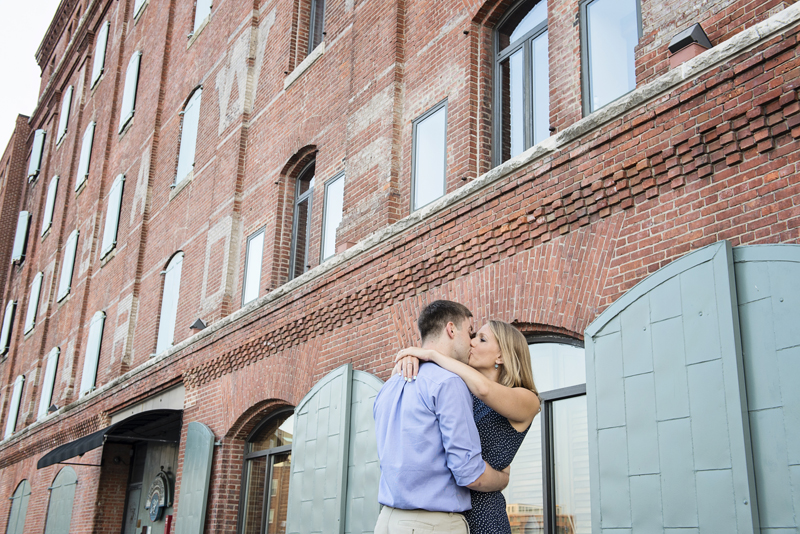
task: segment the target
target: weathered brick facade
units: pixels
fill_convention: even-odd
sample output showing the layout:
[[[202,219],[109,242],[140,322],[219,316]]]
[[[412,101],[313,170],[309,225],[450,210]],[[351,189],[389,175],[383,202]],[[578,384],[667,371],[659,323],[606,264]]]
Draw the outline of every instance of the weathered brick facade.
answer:
[[[63,0],[37,56],[43,71],[40,102],[28,123],[22,117],[0,165],[0,243],[3,302],[18,300],[11,347],[2,362],[0,416],[5,426],[14,377],[26,376],[15,434],[0,444],[0,496],[10,496],[23,478],[33,486],[25,532],[43,532],[50,485],[60,466],[36,470],[36,461],[51,449],[110,425],[110,415],[181,383],[185,387],[182,444],[189,421],[207,424],[221,443],[215,449],[205,531],[236,531],[245,438],[258,422],[278,407],[297,404],[322,376],[345,362],[386,379],[395,351],[418,340],[413,321],[422,306],[437,298],[452,298],[469,306],[479,323],[495,317],[517,324],[526,334],[555,333],[577,338],[598,314],[644,277],[693,249],[727,238],[733,244],[800,243],[800,181],[797,177],[800,131],[800,17],[790,1],[712,0],[706,3],[641,0],[642,36],[636,49],[637,90],[589,117],[582,112],[579,1],[549,1],[550,124],[555,136],[499,167],[492,168],[492,30],[511,2],[424,2],[417,0],[335,0],[326,6],[324,53],[307,67],[309,4],[306,0],[222,1],[193,36],[194,3],[181,0],[149,0],[134,18],[134,1]],[[110,444],[74,461],[103,467],[75,467],[79,480],[71,532],[117,532],[121,530],[127,474],[112,461],[125,447]],[[448,101],[446,198],[411,214],[412,121],[444,98]],[[316,179],[307,274],[288,282],[295,179],[316,154]],[[155,356],[165,267],[177,251],[185,253],[173,348]],[[319,265],[324,182],[343,170],[346,175],[343,221],[337,232],[337,257]],[[671,71],[667,46],[673,34],[698,21],[712,40],[714,56]],[[194,171],[174,188],[184,107],[193,89],[203,87]],[[107,313],[94,393],[77,398],[91,317],[99,309]],[[241,307],[247,236],[266,226],[259,300]],[[126,175],[116,248],[104,259],[99,258],[110,185],[119,173]],[[142,52],[135,116],[121,134],[118,129],[126,66],[136,51]],[[52,400],[59,411],[36,422],[46,355],[55,346],[62,348]],[[80,231],[71,292],[61,303],[55,300],[65,241],[74,228]],[[18,211],[33,213],[25,261],[12,267],[8,259]],[[97,122],[88,180],[77,193],[74,187],[83,133],[92,120]],[[95,34],[104,21],[111,21],[103,76],[90,87]],[[29,184],[24,176],[34,129],[48,131],[39,177]],[[35,329],[24,336],[23,325],[31,282],[39,270],[45,274]],[[60,176],[52,228],[40,236],[48,183]],[[67,134],[55,142],[62,96],[70,85],[75,86]],[[0,498],[0,529],[6,528],[9,500]],[[210,327],[195,335],[188,326],[200,317]],[[178,491],[185,450],[179,449]]]

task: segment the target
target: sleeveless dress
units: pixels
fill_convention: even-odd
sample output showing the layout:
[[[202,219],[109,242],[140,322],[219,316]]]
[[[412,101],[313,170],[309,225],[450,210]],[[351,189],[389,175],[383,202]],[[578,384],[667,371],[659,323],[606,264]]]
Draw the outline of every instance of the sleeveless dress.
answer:
[[[507,419],[496,412],[479,399],[473,395],[473,414],[480,438],[483,458],[494,469],[501,470],[510,465],[517,451],[521,445],[528,431],[519,432],[511,425]],[[501,492],[483,492],[471,491],[471,499],[472,509],[464,513],[470,528],[470,534],[510,534],[511,532],[506,510],[506,502]]]

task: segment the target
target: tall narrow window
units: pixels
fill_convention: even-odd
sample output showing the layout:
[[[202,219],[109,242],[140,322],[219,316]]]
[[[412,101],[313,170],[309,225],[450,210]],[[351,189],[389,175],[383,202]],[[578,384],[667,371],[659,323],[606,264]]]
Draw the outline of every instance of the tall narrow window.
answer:
[[[34,328],[36,316],[38,312],[38,308],[40,297],[41,288],[43,276],[43,272],[38,272],[35,276],[30,290],[29,301],[26,313],[24,332],[26,334]]]
[[[30,213],[27,211],[20,211],[18,218],[18,223],[16,229],[15,238],[13,244],[11,262],[20,262],[24,259],[27,242],[30,223]]]
[[[48,188],[44,211],[41,236],[45,235],[52,225],[55,201],[57,191],[59,176],[56,175],[52,178]]]
[[[37,419],[41,419],[47,416],[51,404],[57,370],[58,361],[60,353],[60,347],[54,347],[48,354],[45,364],[45,368],[42,380],[42,384],[41,395],[37,415]]]
[[[31,181],[37,177],[40,171],[45,139],[46,139],[46,132],[41,129],[37,129],[34,134],[34,138],[31,153],[28,170],[28,180]]]
[[[443,196],[445,192],[446,162],[446,130],[447,114],[446,101],[437,105],[413,122],[412,197],[412,210],[418,209]]]
[[[310,238],[310,228],[311,206],[314,186],[315,170],[315,161],[311,161],[304,169],[296,180],[292,246],[290,261],[290,279],[302,275],[308,268],[308,245]]]
[[[240,503],[239,532],[243,534],[269,534],[286,532],[286,528],[294,419],[292,411],[284,411],[266,420],[255,429],[247,440],[244,464],[244,481]]]
[[[13,300],[8,302],[4,312],[2,327],[0,331],[0,355],[4,355],[7,354],[10,346],[11,336],[16,306],[16,301]]]
[[[91,321],[89,331],[86,352],[83,367],[79,396],[81,397],[94,390],[101,347],[106,315],[104,311],[98,311],[94,315]]]
[[[315,49],[323,40],[325,17],[325,0],[311,0],[310,24],[309,29],[309,53]]]
[[[322,255],[322,261],[334,255],[336,251],[336,232],[342,220],[343,214],[343,201],[345,177],[343,173],[325,183],[325,189],[324,212],[323,216]]]
[[[585,0],[580,6],[583,77],[584,110],[586,114],[593,112],[633,90],[636,86],[634,49],[640,37],[640,27],[639,0]]]
[[[532,531],[547,534],[591,532],[591,506],[589,480],[588,425],[585,381],[586,377],[584,351],[577,341],[566,338],[546,337],[532,340],[529,345],[533,373],[542,403],[542,412],[534,421],[512,464],[509,484],[503,492],[506,499],[508,516],[513,530],[515,525],[522,531]]]
[[[77,248],[77,244],[79,235],[79,231],[76,229],[71,233],[66,242],[64,248],[64,255],[62,259],[62,264],[57,295],[57,301],[61,301],[70,293],[74,267],[74,262]]]
[[[495,163],[499,164],[521,153],[549,136],[549,78],[547,0],[528,0],[517,3],[500,21],[496,34],[495,76],[498,82],[495,86]]]
[[[172,346],[174,340],[174,336],[177,314],[183,257],[183,252],[177,252],[170,261],[164,273],[164,280],[162,301],[156,352],[158,354]]]
[[[135,110],[138,82],[141,53],[136,50],[130,60],[127,69],[122,101],[119,128],[120,134],[133,117]]]
[[[135,0],[134,4],[133,15],[134,18],[138,17],[142,9],[147,2],[147,0]]]
[[[62,98],[62,104],[59,119],[58,131],[56,141],[58,144],[62,140],[67,131],[71,108],[73,90],[73,86],[69,86],[66,90]]]
[[[97,37],[93,61],[91,81],[90,86],[94,87],[100,79],[104,71],[104,67],[108,35],[110,23],[106,20],[101,26],[98,32]]]
[[[181,130],[180,146],[178,162],[178,166],[175,184],[179,183],[185,179],[193,172],[195,161],[196,144],[199,122],[199,116],[202,92],[202,88],[197,88],[189,99],[184,109]]]
[[[18,375],[15,380],[9,404],[9,408],[4,435],[4,439],[8,439],[13,433],[16,426],[23,386],[25,378],[23,375]]]
[[[12,503],[8,523],[6,534],[23,534],[27,511],[29,498],[31,494],[31,486],[27,480],[23,480],[18,486],[11,498]]]
[[[242,306],[258,298],[260,289],[261,273],[265,229],[262,228],[249,237],[247,241],[247,250],[246,254],[244,282],[242,301]]]
[[[44,534],[67,534],[74,531],[70,527],[73,512],[75,491],[78,481],[75,471],[70,467],[64,467],[57,475],[48,489],[50,494]]]
[[[116,245],[123,189],[125,178],[123,174],[119,174],[113,183],[109,194],[104,229],[101,251],[101,258],[106,256]]]
[[[81,187],[86,181],[89,174],[92,152],[93,140],[96,123],[93,121],[88,125],[83,137],[82,141],[80,157],[77,172],[75,186],[75,191],[79,191]]]
[[[196,0],[195,7],[195,15],[194,22],[193,33],[197,31],[204,22],[211,12],[212,6],[212,0]]]

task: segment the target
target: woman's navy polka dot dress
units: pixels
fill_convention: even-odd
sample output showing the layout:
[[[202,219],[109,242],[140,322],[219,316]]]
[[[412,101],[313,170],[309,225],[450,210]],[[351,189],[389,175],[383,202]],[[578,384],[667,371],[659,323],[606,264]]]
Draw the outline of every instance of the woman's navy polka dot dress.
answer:
[[[473,410],[475,422],[480,436],[483,458],[494,469],[501,470],[510,465],[526,434],[528,429],[522,432],[516,431],[506,418],[497,413],[477,397],[473,396]],[[472,509],[464,513],[470,528],[470,534],[507,534],[511,532],[506,510],[506,503],[503,495],[499,492],[483,492],[471,491]]]

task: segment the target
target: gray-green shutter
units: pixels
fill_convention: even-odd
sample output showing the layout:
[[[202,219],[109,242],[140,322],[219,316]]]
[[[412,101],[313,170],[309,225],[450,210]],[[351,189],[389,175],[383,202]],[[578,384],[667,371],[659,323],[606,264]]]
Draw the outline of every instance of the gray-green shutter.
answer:
[[[213,451],[215,438],[213,432],[204,424],[191,421],[188,425],[180,487],[180,496],[177,502],[178,509],[176,521],[176,534],[201,534],[204,530],[204,525],[212,464]]]
[[[27,480],[23,480],[18,486],[11,498],[12,502],[7,528],[6,534],[23,534],[29,498],[31,493],[31,486]]]
[[[59,472],[50,488],[50,497],[45,529],[45,534],[69,534],[72,516],[75,490],[77,483],[77,477],[75,471],[69,467],[65,467]]]
[[[344,530],[347,454],[349,447],[352,366],[347,364],[330,373],[316,384],[295,409],[295,433],[293,437],[293,444],[286,534],[342,534]]]
[[[629,529],[633,532],[663,531],[672,528],[698,529],[702,532],[728,532],[753,533],[758,527],[749,422],[744,416],[746,400],[731,247],[723,241],[687,255],[650,276],[614,303],[585,331],[593,533],[609,532],[613,529]]]
[[[800,523],[800,246],[792,245],[743,246],[734,249],[734,256],[749,417],[752,441],[760,523],[763,532],[795,531]]]

